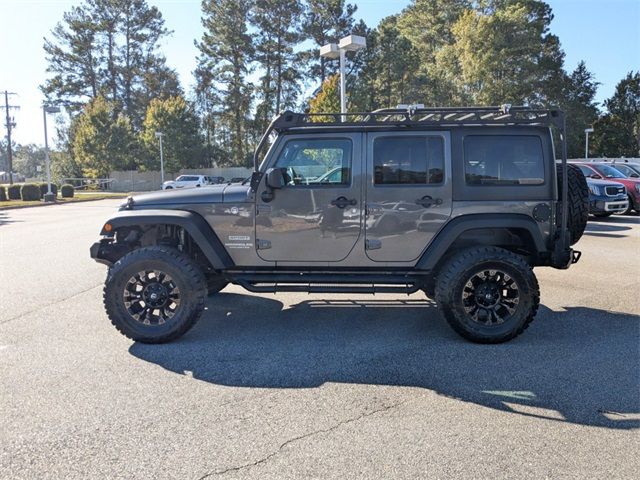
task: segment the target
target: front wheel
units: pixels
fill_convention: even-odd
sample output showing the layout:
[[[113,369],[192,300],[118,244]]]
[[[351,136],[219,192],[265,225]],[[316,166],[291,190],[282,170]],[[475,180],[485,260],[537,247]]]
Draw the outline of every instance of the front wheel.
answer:
[[[628,205],[627,209],[623,212],[621,213],[624,215],[630,215],[633,213],[634,209],[634,204],[633,199],[630,194],[629,196],[628,194]]]
[[[526,329],[533,320],[539,305],[539,289],[537,280],[530,266],[522,257],[511,252],[497,247],[475,247],[463,251],[450,259],[442,268],[437,278],[435,294],[437,303],[443,315],[452,328],[463,337],[476,343],[501,343],[516,337]]]
[[[207,291],[205,278],[199,266],[190,258],[177,250],[167,247],[146,247],[134,251],[124,256],[111,267],[106,279],[103,296],[106,312],[113,325],[123,334],[133,340],[145,343],[164,343],[178,338],[188,331],[198,320],[203,310]]]

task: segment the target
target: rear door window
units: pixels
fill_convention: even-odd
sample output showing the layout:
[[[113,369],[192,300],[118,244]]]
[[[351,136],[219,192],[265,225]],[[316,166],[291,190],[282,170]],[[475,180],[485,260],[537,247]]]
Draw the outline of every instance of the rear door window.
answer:
[[[538,136],[513,135],[471,135],[464,138],[464,160],[465,180],[467,185],[477,186],[524,185],[539,185],[544,184],[544,160],[542,142]]]
[[[444,142],[442,137],[436,136],[417,136],[399,136],[379,137],[374,140],[373,148],[374,180],[374,185],[423,184],[442,184],[444,180]]]

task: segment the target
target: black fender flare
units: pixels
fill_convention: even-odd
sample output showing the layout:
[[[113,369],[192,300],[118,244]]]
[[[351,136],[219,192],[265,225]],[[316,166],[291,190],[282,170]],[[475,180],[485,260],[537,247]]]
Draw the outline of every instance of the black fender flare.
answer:
[[[539,253],[547,252],[548,250],[538,224],[532,217],[524,214],[467,214],[452,219],[440,230],[421,256],[416,264],[415,268],[419,270],[433,270],[457,238],[466,231],[478,229],[505,228],[526,230],[531,236]]]
[[[214,269],[221,270],[233,267],[234,263],[217,236],[203,217],[195,212],[179,210],[124,210],[104,223],[111,226],[108,232],[103,225],[100,235],[108,235],[119,228],[123,227],[157,225],[162,224],[176,225],[185,229],[196,243],[210,262]]]

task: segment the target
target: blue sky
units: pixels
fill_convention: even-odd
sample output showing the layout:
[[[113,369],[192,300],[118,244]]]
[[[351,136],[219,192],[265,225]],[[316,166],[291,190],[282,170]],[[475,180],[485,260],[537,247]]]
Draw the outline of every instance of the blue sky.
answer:
[[[585,60],[589,69],[600,83],[597,99],[601,102],[612,94],[616,83],[630,70],[640,70],[640,0],[548,0],[556,16],[550,28],[560,39],[566,55],[565,68],[572,70],[580,60]],[[43,99],[38,87],[45,75],[46,66],[42,47],[43,39],[61,18],[64,12],[79,2],[66,0],[0,0],[0,90],[8,89],[20,94],[12,100],[22,108],[14,114],[18,127],[13,131],[16,142],[43,144],[42,114],[40,107]],[[200,0],[148,0],[150,4],[157,5],[163,13],[168,28],[174,31],[173,35],[163,41],[162,48],[167,57],[169,65],[176,69],[184,86],[188,89],[192,83],[191,72],[195,66],[196,49],[193,44],[195,38],[199,38],[202,30],[200,22]],[[357,18],[362,18],[372,27],[386,16],[399,12],[410,0],[350,0],[358,6]],[[0,135],[6,135],[3,120]]]

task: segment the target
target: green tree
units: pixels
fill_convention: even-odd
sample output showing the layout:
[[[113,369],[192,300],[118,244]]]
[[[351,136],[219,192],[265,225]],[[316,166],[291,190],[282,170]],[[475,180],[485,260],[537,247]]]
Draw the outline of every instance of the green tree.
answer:
[[[296,64],[298,56],[294,52],[294,48],[300,40],[299,27],[302,4],[297,0],[256,0],[251,16],[251,22],[258,32],[255,38],[255,59],[263,72],[257,91],[259,102],[256,109],[256,128],[261,132],[266,128],[272,117],[284,110],[294,108],[296,103],[302,77],[301,73]]]
[[[126,116],[117,112],[115,104],[99,96],[85,106],[74,128],[74,136],[71,141],[73,154],[73,158],[81,169],[84,176],[96,178],[103,178],[108,176],[110,171],[117,170],[130,169],[134,167],[133,155],[138,151],[131,123]]]
[[[570,75],[565,75],[562,97],[558,103],[566,115],[568,158],[578,158],[584,156],[584,128],[590,128],[597,119],[599,114],[595,98],[599,83],[595,81],[593,74],[587,70],[585,63],[582,61]]]
[[[246,78],[250,70],[254,52],[250,34],[247,29],[248,17],[252,2],[248,0],[204,0],[202,4],[203,15],[202,22],[205,31],[197,46],[200,52],[196,74],[200,99],[215,100],[220,103],[209,106],[211,114],[217,109],[219,128],[216,129],[216,135],[223,148],[231,152],[231,163],[235,165],[247,164],[249,115],[252,97],[252,89]]]
[[[301,57],[308,66],[307,78],[313,81],[320,80],[321,85],[329,75],[334,74],[338,67],[337,62],[332,62],[319,57],[319,49],[327,43],[337,43],[344,36],[352,33],[354,22],[353,16],[358,7],[347,3],[343,0],[306,0],[306,6],[302,20],[301,31],[306,38],[313,41],[313,47],[303,52]]]
[[[590,138],[589,150],[591,155],[599,157],[619,158],[620,157],[638,157],[638,145],[633,136],[629,134],[627,123],[619,116],[610,114],[606,114],[597,120],[593,126],[594,132]]]
[[[39,177],[43,177],[45,174],[45,151],[43,147],[39,147],[35,144],[19,145],[14,152],[13,163],[14,171],[28,178]]]
[[[365,100],[362,110],[394,107],[398,104],[405,103],[415,103],[420,100],[419,85],[417,81],[418,53],[411,42],[401,34],[397,26],[397,17],[392,16],[383,20],[373,33],[369,34],[368,45],[365,60],[360,76],[360,84],[366,92],[366,99],[360,99],[361,95],[354,95],[354,100],[359,101]]]
[[[51,75],[41,87],[46,97],[66,106],[74,113],[78,112],[87,101],[102,96],[115,103],[117,108],[125,111],[136,127],[140,126],[150,98],[157,96],[164,97],[181,93],[175,71],[168,68],[164,57],[158,53],[159,41],[170,33],[164,26],[164,20],[158,8],[148,5],[147,0],[85,0],[79,5],[66,12],[44,43],[48,71]],[[162,81],[157,79],[160,74]]]
[[[629,72],[626,77],[617,84],[613,96],[604,102],[604,104],[610,115],[617,118],[616,122],[620,122],[626,137],[620,144],[621,155],[628,156],[638,156],[640,148],[640,72]],[[615,121],[612,117],[608,122]],[[593,132],[598,135],[600,132]]]
[[[163,135],[163,153],[165,169],[170,172],[176,172],[182,168],[191,168],[210,167],[211,165],[203,163],[203,157],[202,140],[199,127],[199,122],[192,106],[182,97],[171,97],[165,100],[159,99],[152,100],[149,106],[144,123],[141,139],[148,153],[147,160],[144,166],[151,170],[159,170],[160,166],[159,157],[159,142],[154,133],[161,131]]]
[[[340,94],[339,85],[340,81],[339,74],[334,74],[326,79],[322,84],[317,94],[309,102],[309,113],[331,113],[340,112]]]
[[[55,182],[62,183],[67,179],[84,177],[82,169],[75,161],[71,153],[67,151],[52,151],[50,154],[52,178]]]
[[[452,27],[453,43],[442,48],[436,55],[438,78],[454,88],[456,92],[450,97],[454,102],[490,105],[506,103],[540,105],[548,102],[549,98],[557,98],[560,88],[552,84],[562,73],[563,56],[557,37],[549,33],[549,25],[553,17],[549,6],[543,2],[523,0],[487,2],[481,9],[464,11]]]

